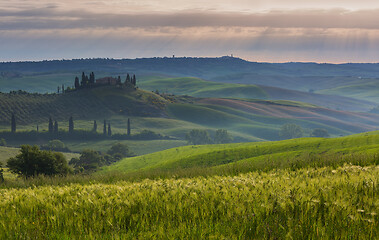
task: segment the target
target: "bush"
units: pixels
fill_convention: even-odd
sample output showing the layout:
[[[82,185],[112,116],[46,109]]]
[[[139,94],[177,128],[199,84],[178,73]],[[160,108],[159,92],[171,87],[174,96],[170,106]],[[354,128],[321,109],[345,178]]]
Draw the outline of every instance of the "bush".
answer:
[[[327,130],[326,129],[322,129],[318,128],[316,129],[314,129],[311,134],[310,136],[313,137],[321,137],[326,138],[324,137],[329,137],[329,134]]]
[[[6,142],[4,138],[1,138],[0,141],[0,146],[6,146]]]
[[[286,124],[282,126],[279,133],[279,136],[285,139],[289,139],[302,137],[303,136],[303,132],[302,128],[298,125],[294,124]]]
[[[117,143],[113,145],[112,146],[107,152],[107,154],[108,154],[114,158],[115,160],[119,160],[123,158],[128,157],[134,156],[133,153],[130,152],[129,147],[125,144],[119,143]]]
[[[15,157],[10,158],[7,162],[7,166],[11,172],[27,178],[33,176],[41,174],[48,175],[56,175],[58,174],[63,175],[67,175],[69,172],[69,170],[66,159],[62,153],[40,150],[37,146],[23,145],[21,147],[20,153]]]
[[[233,141],[233,138],[228,134],[227,130],[223,129],[218,129],[215,134],[214,141],[216,144],[220,144],[229,143]]]
[[[69,164],[74,166],[77,169],[82,168],[87,171],[94,171],[99,167],[104,165],[106,161],[100,152],[94,150],[86,149],[81,152],[81,156],[78,158],[72,158],[69,163]]]
[[[210,144],[211,142],[211,140],[207,131],[205,130],[197,129],[193,129],[186,135],[186,139],[190,145],[191,144],[195,145]]]
[[[47,143],[49,144],[43,145],[41,147],[41,149],[54,151],[69,152],[70,150],[71,149],[67,148],[63,142],[59,140],[52,140]]]

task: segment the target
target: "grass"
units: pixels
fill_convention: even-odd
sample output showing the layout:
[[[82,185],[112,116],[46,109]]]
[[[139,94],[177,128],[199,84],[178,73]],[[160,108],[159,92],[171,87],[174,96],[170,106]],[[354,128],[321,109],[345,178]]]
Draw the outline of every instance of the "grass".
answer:
[[[287,170],[274,170],[266,173],[256,172],[234,176],[222,176],[175,179],[147,180],[139,182],[119,182],[112,184],[97,183],[88,185],[74,184],[63,186],[50,186],[21,189],[0,189],[0,209],[0,238],[5,239],[31,238],[36,239],[173,239],[350,239],[375,239],[378,234],[378,189],[379,169],[375,167],[346,166],[335,168],[307,168],[295,171]]]
[[[142,88],[153,91],[158,90],[161,92],[166,92],[171,93],[177,95],[188,95],[196,97],[221,97],[225,98],[229,97],[236,98],[257,98],[264,99],[268,97],[266,93],[256,85],[235,84],[227,83],[222,83],[206,81],[198,78],[182,77],[184,78],[149,78],[143,79],[139,82],[139,86]]]
[[[321,165],[333,165],[333,161],[341,161],[341,163],[354,161],[354,156],[347,159],[340,156],[355,154],[359,160],[358,154],[370,154],[365,157],[373,160],[366,163],[366,165],[375,163],[376,156],[374,156],[379,150],[379,136],[378,132],[373,132],[369,133],[361,134],[346,137],[330,139],[314,138],[305,138],[274,142],[246,143],[215,145],[188,146],[171,149],[138,157],[124,159],[104,169],[106,171],[139,172],[149,171],[150,172],[159,171],[167,172],[174,175],[176,170],[191,171],[190,168],[210,168],[204,172],[214,173],[223,169],[227,172],[234,171],[242,171],[267,170],[266,166],[271,166],[268,170],[280,167],[285,168],[293,166],[295,164],[299,164],[303,167],[310,166],[318,159]],[[324,163],[323,160],[328,158],[332,159],[330,163]],[[212,169],[217,166],[216,170]]]

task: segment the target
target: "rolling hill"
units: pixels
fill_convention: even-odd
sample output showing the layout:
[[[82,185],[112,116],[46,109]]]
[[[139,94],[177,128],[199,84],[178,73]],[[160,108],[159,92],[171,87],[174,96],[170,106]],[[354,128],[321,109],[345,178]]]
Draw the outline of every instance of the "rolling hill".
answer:
[[[299,166],[313,166],[325,164],[341,164],[341,161],[359,163],[362,156],[372,156],[370,162],[378,164],[377,153],[379,149],[379,132],[370,132],[361,134],[338,138],[331,139],[315,138],[306,138],[287,140],[275,142],[245,143],[214,145],[184,146],[141,156],[130,158],[126,158],[110,166],[103,168],[107,172],[114,171],[143,173],[144,172],[170,172],[173,174],[183,171],[191,171],[191,169],[200,169],[204,168],[215,169],[218,174],[234,170],[247,171],[262,170],[276,168],[288,168],[293,167],[292,164],[299,164]]]
[[[347,97],[313,93],[260,85],[239,84],[225,83],[206,81],[202,79],[185,77],[186,78],[173,78],[153,77],[149,76],[140,78],[139,84],[142,88],[153,91],[157,90],[163,92],[167,92],[180,95],[188,95],[196,97],[236,98],[249,99],[262,99],[283,100],[287,100],[303,102],[321,106],[328,108],[349,111],[355,111],[366,112],[377,106],[377,104],[373,102],[351,98]]]

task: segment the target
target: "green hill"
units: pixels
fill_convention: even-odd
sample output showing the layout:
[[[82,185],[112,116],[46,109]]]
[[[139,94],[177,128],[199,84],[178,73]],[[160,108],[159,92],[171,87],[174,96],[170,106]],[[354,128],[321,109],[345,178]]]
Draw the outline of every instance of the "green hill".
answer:
[[[18,124],[39,123],[46,122],[50,116],[58,120],[67,120],[71,115],[76,119],[92,119],[109,117],[116,114],[130,116],[160,116],[164,115],[164,106],[167,101],[163,98],[149,91],[118,88],[115,86],[106,86],[90,89],[85,89],[69,92],[62,94],[33,94],[24,92],[0,93],[0,124],[9,124],[13,112],[16,116]]]
[[[158,90],[162,92],[167,91],[174,94],[179,95],[188,95],[196,97],[221,97],[228,98],[226,97],[241,98],[251,98],[264,99],[268,97],[268,96],[262,89],[255,85],[237,84],[225,83],[221,83],[206,81],[196,78],[185,77],[181,78],[153,78],[142,78],[139,83],[139,86],[145,89],[152,90]]]
[[[371,154],[373,156],[379,151],[379,132],[371,132],[351,136],[331,139],[315,138],[305,138],[273,142],[247,143],[216,145],[208,145],[180,147],[150,154],[131,158],[127,158],[104,169],[107,172],[112,171],[135,172],[141,173],[146,172],[169,172],[192,171],[192,169],[205,169],[220,173],[231,171],[241,171],[264,170],[276,168],[289,168],[299,166],[311,166],[338,165],[344,162],[351,162],[358,165],[362,159],[362,165],[364,162],[360,154],[367,156]],[[376,156],[366,160],[370,163],[379,161]]]

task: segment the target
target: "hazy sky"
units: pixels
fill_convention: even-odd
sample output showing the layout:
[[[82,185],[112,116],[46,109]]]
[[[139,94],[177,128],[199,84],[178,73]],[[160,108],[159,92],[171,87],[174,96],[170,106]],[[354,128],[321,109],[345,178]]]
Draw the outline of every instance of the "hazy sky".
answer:
[[[8,0],[0,2],[0,61],[87,58],[97,57],[126,58],[165,56],[218,56],[234,54],[235,56],[254,61],[284,62],[289,61],[344,62],[379,62],[379,0],[232,0],[184,0],[109,0],[105,1],[99,0]]]

